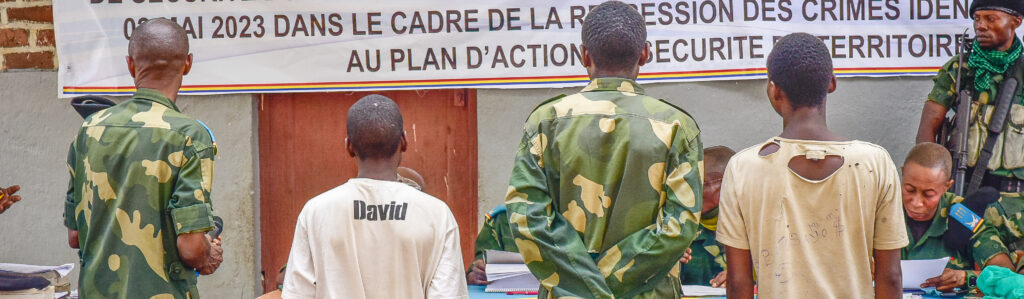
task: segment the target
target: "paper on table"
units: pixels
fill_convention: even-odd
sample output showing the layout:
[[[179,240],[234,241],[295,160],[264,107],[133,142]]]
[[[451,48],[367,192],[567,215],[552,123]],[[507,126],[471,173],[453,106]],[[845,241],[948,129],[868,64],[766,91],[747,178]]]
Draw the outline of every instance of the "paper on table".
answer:
[[[520,253],[491,250],[487,250],[485,254],[486,266],[486,277],[491,283],[485,288],[485,292],[536,291],[539,287],[539,282],[533,275],[525,264],[524,260]]]
[[[50,271],[55,271],[62,277],[67,276],[74,268],[74,264],[70,263],[59,266],[43,266],[19,264],[7,263],[0,263],[0,270],[8,271],[18,273],[31,274],[38,273],[42,273]]]
[[[696,285],[682,285],[683,296],[693,296],[697,297],[704,296],[725,296],[727,291],[723,288],[716,288],[708,286]]]
[[[516,252],[512,252],[495,250],[485,250],[485,259],[487,264],[526,264],[521,254]]]
[[[539,281],[533,275],[528,273],[529,274],[519,275],[502,279],[496,280],[487,285],[484,292],[505,292],[528,291],[536,291],[539,289],[540,285]]]
[[[488,280],[492,281],[499,280],[504,278],[526,274],[532,275],[528,268],[525,264],[488,264],[486,267],[486,273]]]
[[[920,289],[920,285],[925,282],[925,280],[941,275],[949,260],[949,256],[944,258],[925,260],[901,260],[903,288],[906,289]]]

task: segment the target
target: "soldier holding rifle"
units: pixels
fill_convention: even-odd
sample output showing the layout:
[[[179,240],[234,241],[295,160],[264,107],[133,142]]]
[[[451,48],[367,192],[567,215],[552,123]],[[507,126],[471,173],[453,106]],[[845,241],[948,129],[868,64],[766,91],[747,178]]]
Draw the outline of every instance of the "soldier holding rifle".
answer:
[[[939,72],[934,79],[935,84],[924,106],[917,136],[917,142],[939,142],[950,148],[954,159],[954,192],[960,195],[968,194],[984,186],[990,186],[1004,192],[1024,192],[1024,107],[1022,101],[1020,84],[1024,79],[1024,67],[1020,58],[1022,50],[1021,41],[1014,35],[1014,30],[1021,25],[1024,14],[1024,1],[976,0],[970,7],[976,37],[973,41],[965,39],[958,48],[958,55],[950,60]],[[953,108],[955,115],[952,119],[946,120],[948,108]]]

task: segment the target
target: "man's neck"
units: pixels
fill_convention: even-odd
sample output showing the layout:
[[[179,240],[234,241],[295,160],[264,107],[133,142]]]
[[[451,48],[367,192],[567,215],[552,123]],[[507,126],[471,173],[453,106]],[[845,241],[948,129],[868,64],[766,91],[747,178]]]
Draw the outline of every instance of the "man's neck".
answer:
[[[397,181],[398,177],[397,170],[397,163],[395,163],[390,159],[373,159],[371,160],[359,160],[358,167],[359,168],[357,178],[362,178],[386,181]]]
[[[167,97],[171,102],[176,102],[176,98],[178,94],[181,84],[180,80],[176,82],[155,82],[148,80],[140,79],[142,80],[136,80],[136,88],[143,88],[155,90]]]
[[[1003,52],[1008,52],[1012,47],[1015,41],[1015,38],[1011,38],[1008,42],[1004,44],[997,47],[997,50]]]
[[[818,107],[799,108],[792,111],[789,115],[783,116],[783,131],[780,135],[781,138],[804,140],[837,141],[845,141],[846,139],[828,130],[824,106]]]
[[[608,71],[596,70],[589,74],[589,78],[592,80],[599,78],[621,78],[625,79],[636,80],[638,75],[637,73],[633,73],[618,71]]]

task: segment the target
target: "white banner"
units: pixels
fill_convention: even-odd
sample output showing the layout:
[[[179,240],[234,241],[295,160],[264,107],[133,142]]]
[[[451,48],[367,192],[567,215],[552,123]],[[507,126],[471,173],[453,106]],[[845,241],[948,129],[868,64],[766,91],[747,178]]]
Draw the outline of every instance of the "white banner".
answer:
[[[62,97],[83,94],[129,94],[135,90],[125,62],[128,39],[133,29],[147,18],[167,17],[182,25],[189,34],[195,63],[180,92],[190,94],[297,92],[445,88],[527,88],[583,85],[588,80],[579,56],[581,24],[588,10],[602,1],[490,0],[450,0],[444,1],[398,0],[369,1],[329,0],[62,0],[53,2],[59,65],[59,91]],[[820,36],[830,48],[838,76],[930,76],[955,53],[956,38],[970,28],[969,0],[689,0],[656,2],[625,1],[636,6],[646,20],[652,60],[641,69],[640,82],[667,82],[764,78],[765,59],[777,38],[793,32],[807,32]]]

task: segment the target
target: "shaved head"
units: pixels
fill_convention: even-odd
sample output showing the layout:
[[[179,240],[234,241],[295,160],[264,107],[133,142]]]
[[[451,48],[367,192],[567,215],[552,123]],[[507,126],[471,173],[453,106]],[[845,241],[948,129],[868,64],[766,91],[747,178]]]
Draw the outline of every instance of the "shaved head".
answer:
[[[170,62],[175,60],[184,61],[188,55],[189,49],[189,42],[184,29],[169,19],[163,18],[151,19],[137,27],[133,31],[129,41],[129,55],[138,62],[147,61],[155,61],[162,60]]]
[[[357,101],[349,110],[346,123],[349,142],[359,159],[380,159],[389,158],[397,153],[402,142],[403,132],[403,119],[397,104],[389,98],[381,95],[373,94],[364,97]]]
[[[137,87],[156,89],[161,91],[173,101],[181,85],[182,77],[190,71],[192,62],[191,54],[189,52],[189,41],[184,29],[172,21],[165,18],[149,19],[135,28],[129,40],[128,55],[127,59],[129,71],[134,79]]]
[[[919,143],[912,148],[906,157],[904,165],[912,163],[928,168],[941,170],[945,177],[948,179],[951,175],[952,163],[951,156],[948,150],[944,147],[938,144],[929,142]]]
[[[736,152],[725,146],[714,146],[704,149],[704,159],[705,173],[717,172],[724,173],[725,168],[729,160]]]

